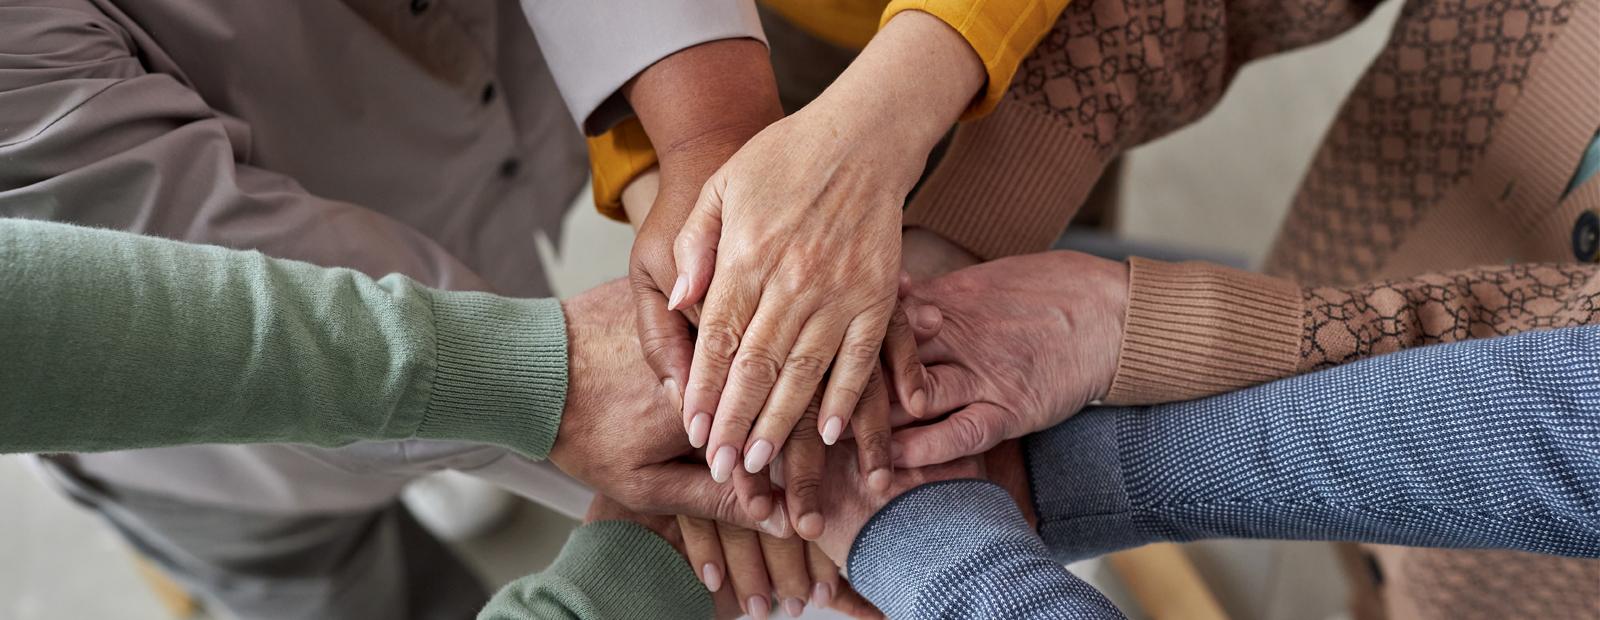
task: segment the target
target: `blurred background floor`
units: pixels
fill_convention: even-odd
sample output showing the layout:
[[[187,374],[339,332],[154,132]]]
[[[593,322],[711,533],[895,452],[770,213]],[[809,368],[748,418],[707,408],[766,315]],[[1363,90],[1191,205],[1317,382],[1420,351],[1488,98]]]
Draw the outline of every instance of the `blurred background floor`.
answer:
[[[1359,28],[1329,43],[1248,66],[1214,112],[1197,124],[1128,155],[1117,232],[1127,238],[1256,263],[1267,248],[1315,148],[1347,90],[1372,57],[1391,26],[1398,3],[1390,2]],[[164,619],[170,617],[140,578],[122,541],[95,520],[40,483],[17,457],[0,457],[0,596],[0,619],[19,620],[74,618]],[[1210,541],[1185,548],[1231,617],[1239,619],[1317,619],[1343,617],[1343,579],[1330,547],[1324,544],[1247,541]],[[550,266],[558,294],[567,295],[623,274],[631,231],[594,214],[585,195],[567,221],[564,238],[559,256],[548,239],[536,239]],[[574,521],[532,504],[523,504],[504,528],[458,547],[488,581],[496,585],[543,567],[555,556]],[[1114,588],[1102,566],[1081,567],[1096,582]]]

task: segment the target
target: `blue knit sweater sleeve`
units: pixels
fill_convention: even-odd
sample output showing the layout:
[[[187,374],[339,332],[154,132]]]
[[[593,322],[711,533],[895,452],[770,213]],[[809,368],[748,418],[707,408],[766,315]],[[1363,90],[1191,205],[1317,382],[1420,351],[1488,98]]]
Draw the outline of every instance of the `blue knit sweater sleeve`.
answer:
[[[1152,407],[1089,410],[1024,442],[1041,535],[1057,559],[1073,560],[1155,541],[1230,537],[1354,541],[1435,547],[1511,549],[1575,557],[1600,557],[1600,327],[1583,327],[1414,349],[1198,401]]]
[[[998,618],[1123,619],[1113,604],[1054,560],[1006,491],[991,483],[977,480],[954,480],[923,485],[896,498],[873,516],[858,534],[847,560],[851,584],[891,619]]]

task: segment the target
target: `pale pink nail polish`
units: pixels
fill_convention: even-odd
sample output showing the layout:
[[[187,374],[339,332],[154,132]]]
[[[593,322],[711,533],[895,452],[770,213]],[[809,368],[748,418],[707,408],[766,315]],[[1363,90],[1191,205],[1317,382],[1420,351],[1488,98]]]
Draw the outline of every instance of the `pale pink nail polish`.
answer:
[[[704,447],[708,439],[711,422],[710,416],[705,413],[696,413],[692,419],[689,429],[689,440],[693,448],[699,448]]]
[[[764,596],[756,595],[748,598],[746,611],[754,620],[766,620],[770,612],[770,607],[767,600]]]
[[[768,463],[773,453],[773,445],[768,441],[764,439],[758,439],[751,446],[746,454],[744,465],[747,472],[752,474],[760,472]]]
[[[792,618],[798,618],[803,614],[805,606],[804,602],[796,598],[789,598],[784,601],[783,605],[786,615]]]
[[[780,538],[787,538],[789,535],[788,522],[788,518],[783,504],[779,503],[768,517],[759,522],[758,525],[762,531],[772,536]]]
[[[733,469],[736,465],[737,454],[732,446],[722,446],[717,450],[710,466],[711,473],[714,480],[719,483],[727,482],[730,478]]]
[[[842,432],[842,419],[838,417],[831,417],[825,424],[821,434],[822,439],[825,444],[830,446],[835,444]]]
[[[819,582],[815,584],[812,596],[812,603],[820,607],[826,607],[831,604],[833,593],[832,587],[826,583]]]
[[[676,280],[667,305],[667,310],[676,310],[687,293],[687,288],[689,284],[686,276],[680,275]]]
[[[709,591],[714,593],[718,591],[722,583],[722,578],[721,573],[716,565],[708,563],[704,565],[702,573],[703,581]]]

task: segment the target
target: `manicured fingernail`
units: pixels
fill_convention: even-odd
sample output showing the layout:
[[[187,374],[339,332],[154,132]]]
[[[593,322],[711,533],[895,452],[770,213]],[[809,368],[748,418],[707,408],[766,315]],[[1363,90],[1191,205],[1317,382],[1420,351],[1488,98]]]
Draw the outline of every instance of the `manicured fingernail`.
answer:
[[[819,582],[815,584],[812,597],[812,603],[820,607],[826,607],[830,605],[833,595],[832,587],[826,583]]]
[[[915,417],[922,417],[926,412],[927,400],[925,390],[919,388],[912,393],[907,404],[908,412]]]
[[[703,582],[709,591],[714,593],[718,591],[722,583],[722,577],[720,571],[716,565],[708,563],[703,566],[702,577]]]
[[[756,620],[767,620],[770,609],[769,604],[764,596],[756,595],[748,598],[746,613]]]
[[[889,469],[879,469],[872,472],[868,478],[868,484],[871,489],[877,492],[882,492],[887,491],[892,480],[892,475]]]
[[[679,411],[683,410],[682,395],[677,382],[673,379],[669,378],[662,381],[662,386],[674,408]]]
[[[676,310],[686,294],[689,283],[686,276],[680,275],[676,280],[667,305],[667,310]]]
[[[775,537],[784,538],[788,537],[789,532],[787,526],[786,509],[780,504],[775,507],[770,515],[758,523],[759,527],[766,533]]]
[[[710,416],[705,413],[696,413],[692,419],[688,430],[690,443],[695,448],[700,448],[704,446],[708,439],[711,422]]]
[[[727,482],[731,476],[732,471],[736,464],[736,452],[732,446],[723,446],[718,449],[710,466],[711,473],[714,480],[719,483]]]
[[[826,445],[834,445],[838,439],[842,432],[842,419],[836,416],[830,418],[825,424],[821,434],[822,439]]]
[[[771,443],[764,439],[759,439],[751,445],[745,456],[744,466],[747,472],[753,474],[760,472],[768,463],[773,451],[773,447]]]
[[[790,598],[785,600],[783,604],[785,612],[790,618],[798,618],[804,612],[805,604],[802,600],[795,598]]]
[[[804,515],[799,519],[797,529],[801,536],[809,540],[813,540],[821,535],[823,528],[823,517],[818,513],[812,512]]]

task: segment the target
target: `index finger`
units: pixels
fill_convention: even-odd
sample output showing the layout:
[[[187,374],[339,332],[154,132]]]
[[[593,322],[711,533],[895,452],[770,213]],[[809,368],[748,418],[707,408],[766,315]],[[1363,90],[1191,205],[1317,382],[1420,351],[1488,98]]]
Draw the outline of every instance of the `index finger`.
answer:
[[[639,264],[630,271],[630,286],[635,304],[636,328],[645,360],[667,393],[674,406],[681,410],[683,402],[682,386],[687,383],[694,345],[687,319],[680,313],[666,309],[666,299],[653,279]],[[704,435],[697,444],[695,434],[690,432],[690,443],[697,448],[704,445]],[[685,430],[690,428],[689,418],[684,416]]]

